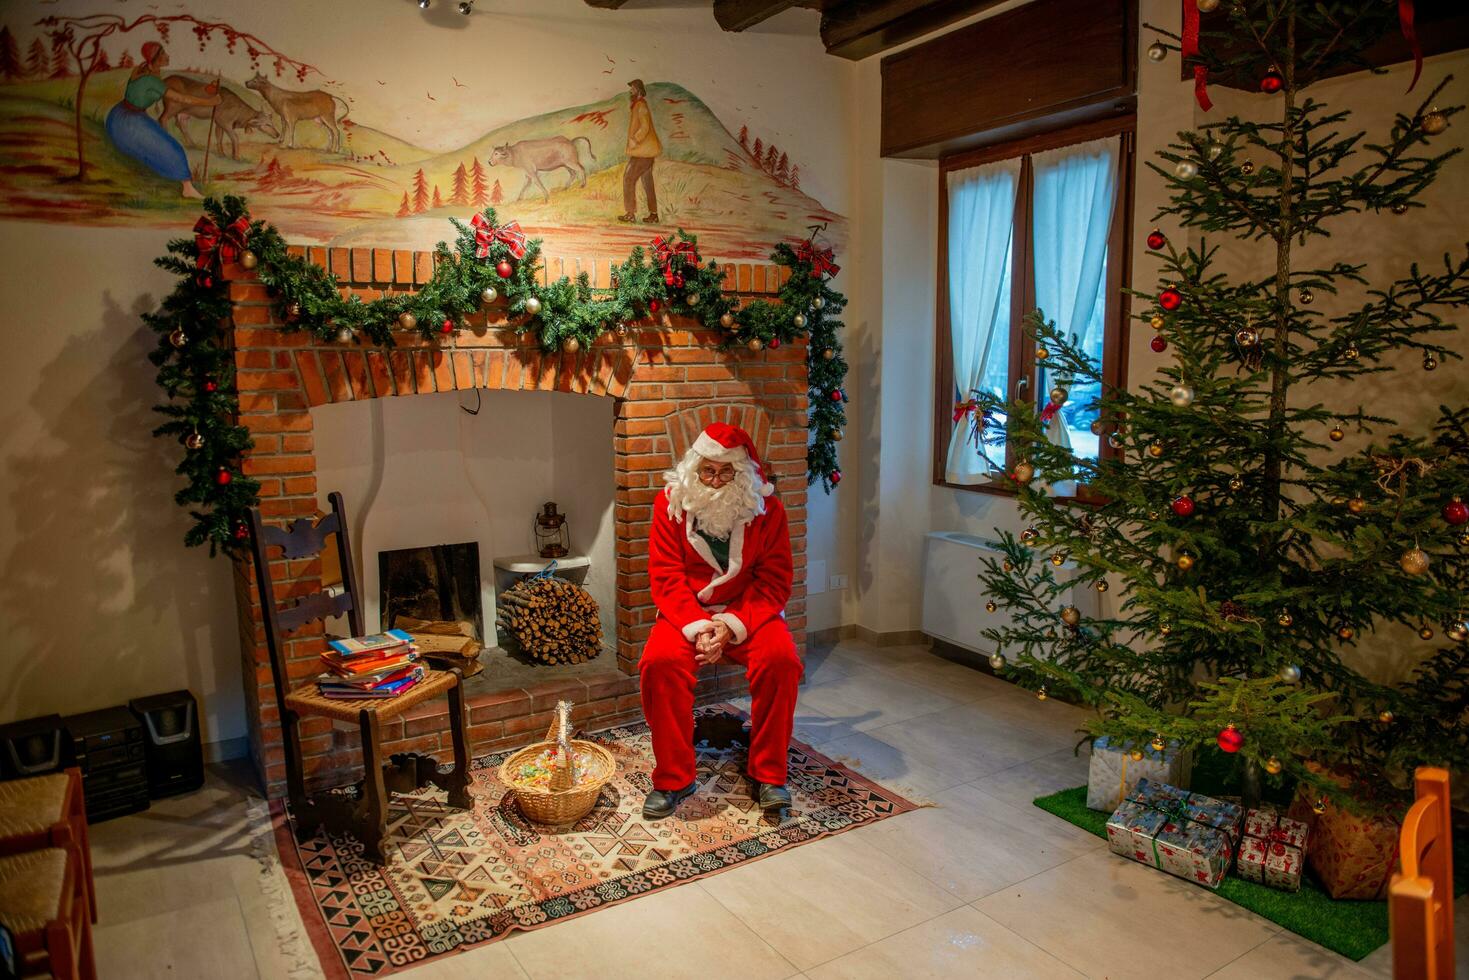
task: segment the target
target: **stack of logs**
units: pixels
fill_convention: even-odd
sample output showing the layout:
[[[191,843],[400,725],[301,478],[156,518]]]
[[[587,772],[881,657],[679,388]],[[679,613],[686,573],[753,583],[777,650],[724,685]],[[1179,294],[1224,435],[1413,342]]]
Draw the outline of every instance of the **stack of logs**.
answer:
[[[584,590],[571,582],[548,576],[523,579],[498,597],[496,622],[502,641],[508,632],[526,655],[546,664],[579,664],[600,654],[602,633],[597,602]]]

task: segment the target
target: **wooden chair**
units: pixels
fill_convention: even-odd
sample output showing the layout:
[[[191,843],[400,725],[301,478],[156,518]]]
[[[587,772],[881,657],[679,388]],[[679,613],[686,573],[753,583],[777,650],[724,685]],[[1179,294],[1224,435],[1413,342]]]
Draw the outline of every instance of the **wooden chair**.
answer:
[[[1420,767],[1415,774],[1416,801],[1410,808],[1401,826],[1399,847],[1402,870],[1392,876],[1389,892],[1390,932],[1395,980],[1451,980],[1455,974],[1452,847],[1449,775],[1443,768]]]
[[[367,853],[382,863],[389,794],[407,793],[431,782],[447,792],[449,805],[462,808],[473,806],[460,671],[426,670],[422,681],[400,696],[384,699],[333,700],[320,695],[314,679],[292,691],[284,651],[284,635],[309,623],[345,614],[354,637],[364,633],[357,580],[341,493],[329,494],[331,512],[316,523],[300,517],[288,529],[265,525],[257,508],[249,516],[253,559],[264,618],[267,647],[283,731],[288,794],[297,840],[305,840],[324,827],[330,832],[349,832],[365,843]],[[359,724],[365,775],[355,795],[330,792],[306,794],[299,727],[301,717],[316,716]],[[394,754],[384,765],[381,732],[382,721],[397,717],[414,704],[447,694],[455,765],[450,773],[441,773],[434,757],[416,753]],[[289,607],[276,608],[268,550],[277,546],[285,559],[313,558],[323,552],[328,534],[334,534],[344,588],[339,594],[323,591],[304,596]]]
[[[91,921],[98,921],[94,881],[87,831],[87,823],[80,770],[74,767],[62,772],[0,783],[0,856],[54,847],[64,848],[75,854],[81,883]]]
[[[96,975],[90,918],[81,870],[75,852],[61,848],[48,848],[0,858],[0,922],[12,933],[19,977],[46,975],[61,980],[94,980]]]

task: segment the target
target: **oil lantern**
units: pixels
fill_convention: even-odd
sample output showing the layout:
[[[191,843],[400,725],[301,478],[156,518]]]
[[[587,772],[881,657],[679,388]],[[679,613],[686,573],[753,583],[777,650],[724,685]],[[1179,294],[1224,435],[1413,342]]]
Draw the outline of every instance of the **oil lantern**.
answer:
[[[534,519],[534,535],[539,556],[548,559],[566,557],[569,553],[569,533],[566,516],[558,512],[555,502],[546,502]]]

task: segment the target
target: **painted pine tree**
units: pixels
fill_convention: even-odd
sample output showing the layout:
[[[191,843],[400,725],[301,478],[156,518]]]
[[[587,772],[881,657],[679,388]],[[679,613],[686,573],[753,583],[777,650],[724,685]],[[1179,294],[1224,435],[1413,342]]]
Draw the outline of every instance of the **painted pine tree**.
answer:
[[[503,191],[499,180],[497,178],[494,183],[489,202],[493,205],[500,205],[503,201]]]
[[[413,179],[413,213],[423,213],[428,209],[430,200],[427,181],[423,169],[419,168],[416,172]]]
[[[15,81],[24,75],[24,66],[17,41],[7,25],[0,28],[0,77],[7,81]]]
[[[1158,378],[1122,390],[1105,387],[1099,365],[1037,311],[1024,324],[1046,372],[1050,406],[979,396],[984,419],[1003,415],[1019,506],[1031,525],[1018,537],[1002,534],[1002,559],[985,559],[981,578],[994,610],[1010,620],[986,630],[996,670],[1041,692],[1064,693],[1097,709],[1088,730],[1137,745],[1174,741],[1235,754],[1247,799],[1259,794],[1262,772],[1336,792],[1319,767],[1346,773],[1364,795],[1426,762],[1469,767],[1462,717],[1469,694],[1469,623],[1464,622],[1469,510],[1458,498],[1469,480],[1469,410],[1445,407],[1431,433],[1404,433],[1378,412],[1353,405],[1353,380],[1392,368],[1398,351],[1416,352],[1427,372],[1454,358],[1451,318],[1469,302],[1469,255],[1412,266],[1384,285],[1372,285],[1363,263],[1316,265],[1300,258],[1301,247],[1364,211],[1402,216],[1398,233],[1408,239],[1421,195],[1458,151],[1439,137],[1459,109],[1434,105],[1444,85],[1406,101],[1389,133],[1371,139],[1351,129],[1349,113],[1305,94],[1312,82],[1358,63],[1366,46],[1396,27],[1396,8],[1373,0],[1246,0],[1206,20],[1206,38],[1220,42],[1198,56],[1212,78],[1251,78],[1276,105],[1267,123],[1229,117],[1183,133],[1149,166],[1169,182],[1170,196],[1146,242],[1166,270],[1156,289],[1136,293],[1156,351],[1172,351]],[[1404,625],[1448,644],[1403,685],[1377,683],[1350,665],[1358,646],[1380,653]],[[1074,387],[1103,391],[1096,431],[1114,451],[1080,459],[1048,437]],[[1233,276],[1221,265],[1217,236],[1231,236],[1268,253],[1272,272],[1262,279]],[[1065,600],[1074,585],[1116,595],[1106,615],[1088,616]],[[1071,479],[1086,484],[1096,505],[1080,506],[1048,494],[1047,485]],[[1441,371],[1406,380],[1454,394],[1453,378]],[[1371,437],[1359,452],[1340,451],[1348,428]],[[999,432],[990,431],[983,452],[998,454]],[[1312,305],[1317,297],[1333,297],[1331,312]],[[1055,574],[1066,563],[1076,568],[1069,582]]]
[[[409,217],[412,213],[408,194],[405,190],[399,208],[395,216],[399,218]]]
[[[454,172],[450,203],[461,206],[469,205],[468,174],[465,166],[462,161]]]
[[[478,210],[481,210],[489,204],[490,200],[487,191],[487,173],[477,155],[473,160],[471,170],[471,205]]]
[[[28,49],[26,65],[26,75],[33,80],[45,77],[49,68],[49,57],[46,46],[38,36],[33,40]]]

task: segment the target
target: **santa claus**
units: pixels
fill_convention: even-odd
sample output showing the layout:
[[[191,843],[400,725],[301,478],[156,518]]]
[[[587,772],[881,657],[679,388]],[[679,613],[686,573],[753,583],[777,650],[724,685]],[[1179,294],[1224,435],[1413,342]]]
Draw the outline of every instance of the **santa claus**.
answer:
[[[654,501],[649,556],[650,589],[659,613],[640,661],[642,704],[650,728],[656,764],[642,814],[651,820],[666,817],[695,790],[694,695],[699,668],[728,660],[743,666],[752,692],[751,733],[747,768],[760,808],[774,811],[791,805],[786,783],[787,757],[802,664],[782,614],[792,592],[792,556],[786,514],[763,475],[750,435],[737,426],[717,422],[704,430],[674,470],[665,474],[666,487]]]

